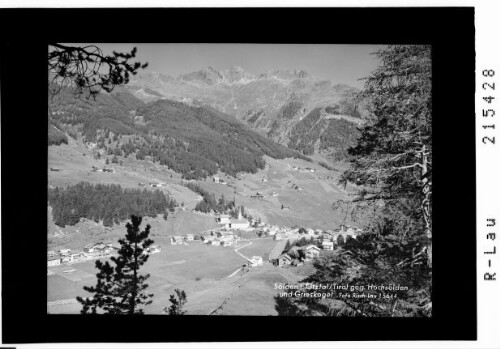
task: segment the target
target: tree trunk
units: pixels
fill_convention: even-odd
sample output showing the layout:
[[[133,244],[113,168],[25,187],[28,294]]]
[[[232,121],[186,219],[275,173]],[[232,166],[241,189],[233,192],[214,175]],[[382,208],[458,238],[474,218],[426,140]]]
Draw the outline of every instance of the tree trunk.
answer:
[[[425,144],[422,148],[422,155],[421,188],[422,196],[421,207],[425,224],[425,230],[426,236],[430,239],[432,239],[432,226],[431,207],[432,183],[431,179],[429,178],[428,167],[428,155],[427,151]],[[429,245],[427,249],[428,260],[428,264],[431,268],[432,264],[432,240],[431,240]]]
[[[130,306],[130,310],[129,314],[134,316],[135,312],[136,305],[137,291],[138,286],[137,275],[138,264],[137,257],[137,242],[135,242],[134,245],[134,272],[132,290],[132,296]]]

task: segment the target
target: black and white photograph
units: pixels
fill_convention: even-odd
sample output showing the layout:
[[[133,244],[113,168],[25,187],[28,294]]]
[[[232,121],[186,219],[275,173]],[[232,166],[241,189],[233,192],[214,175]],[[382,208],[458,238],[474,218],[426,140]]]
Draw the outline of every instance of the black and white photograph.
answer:
[[[48,101],[47,313],[52,314],[129,314],[378,317],[432,317],[432,51],[429,45],[246,44],[93,44],[53,43],[48,47]]]
[[[148,4],[147,0],[139,8],[120,3],[109,7],[64,7],[0,9],[0,73],[2,170],[1,259],[1,344],[22,348],[233,347],[299,348],[304,347],[401,348],[497,348],[498,241],[497,236],[498,126],[496,122],[498,59],[485,32],[495,26],[489,7],[476,4],[459,7],[332,7],[315,4],[282,4],[277,7],[170,5]]]

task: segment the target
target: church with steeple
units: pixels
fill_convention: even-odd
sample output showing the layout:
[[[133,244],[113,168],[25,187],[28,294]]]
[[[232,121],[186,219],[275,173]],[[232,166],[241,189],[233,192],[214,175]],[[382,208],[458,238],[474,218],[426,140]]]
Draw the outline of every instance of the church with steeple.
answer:
[[[241,207],[240,205],[238,213],[238,218],[236,219],[231,219],[231,223],[229,224],[229,228],[234,229],[246,229],[250,227],[250,223],[247,219],[242,216]]]

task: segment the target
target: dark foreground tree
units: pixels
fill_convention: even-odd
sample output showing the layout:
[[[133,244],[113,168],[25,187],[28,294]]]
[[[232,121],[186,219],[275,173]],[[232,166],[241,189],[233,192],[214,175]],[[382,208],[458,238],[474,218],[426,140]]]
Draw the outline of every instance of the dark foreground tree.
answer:
[[[143,218],[132,215],[131,220],[126,226],[127,230],[125,238],[119,240],[121,247],[118,253],[118,257],[111,257],[111,261],[116,265],[114,267],[107,261],[103,263],[99,260],[96,261],[96,268],[100,270],[97,275],[97,285],[90,287],[84,286],[84,290],[93,294],[93,297],[87,298],[77,297],[77,300],[83,305],[82,314],[92,313],[121,314],[126,314],[130,315],[139,314],[143,314],[143,306],[150,304],[153,295],[146,292],[148,285],[144,282],[149,278],[150,274],[140,275],[138,270],[147,262],[149,255],[143,253],[147,248],[153,244],[153,240],[148,238],[150,231],[150,225],[147,225],[144,231],[140,232],[140,225]]]
[[[353,200],[335,203],[334,208],[346,208],[355,220],[362,216],[368,224],[364,228],[365,233],[349,241],[332,255],[318,260],[314,264],[315,272],[303,281],[315,284],[357,286],[362,297],[344,298],[337,292],[323,298],[299,297],[276,298],[276,309],[280,315],[388,317],[429,317],[432,311],[432,256],[431,251],[432,227],[431,223],[432,207],[432,150],[431,127],[431,51],[429,46],[399,45],[380,50],[376,54],[381,63],[367,80],[362,95],[371,105],[372,117],[362,129],[356,145],[348,150],[351,160],[351,166],[341,177],[341,184],[354,184]],[[367,285],[387,288],[379,289],[368,289]]]
[[[378,68],[368,77],[362,94],[371,104],[372,118],[362,130],[357,145],[348,151],[352,157],[350,169],[343,174],[341,180],[342,185],[350,182],[357,186],[355,195],[351,203],[354,212],[372,212],[371,227],[375,228],[387,219],[393,221],[395,233],[403,240],[409,236],[425,236],[428,240],[417,253],[423,251],[428,254],[428,261],[431,265],[432,211],[432,154],[431,113],[432,109],[431,90],[431,46],[407,45],[396,45],[380,50],[374,54],[382,61]]]
[[[187,301],[187,297],[185,291],[179,289],[175,289],[175,291],[176,295],[170,295],[170,297],[169,301],[172,303],[170,307],[165,307],[164,310],[166,312],[170,315],[184,315],[185,313],[184,306]]]
[[[139,69],[143,69],[147,67],[149,63],[128,62],[136,56],[137,50],[135,46],[130,53],[122,53],[114,51],[112,55],[105,55],[99,47],[94,45],[82,46],[72,46],[55,43],[49,45],[48,61],[49,83],[49,93],[53,95],[57,94],[65,86],[73,87],[77,96],[86,94],[87,98],[94,97],[102,90],[110,93],[116,85],[123,85],[128,83],[131,75],[135,75]]]

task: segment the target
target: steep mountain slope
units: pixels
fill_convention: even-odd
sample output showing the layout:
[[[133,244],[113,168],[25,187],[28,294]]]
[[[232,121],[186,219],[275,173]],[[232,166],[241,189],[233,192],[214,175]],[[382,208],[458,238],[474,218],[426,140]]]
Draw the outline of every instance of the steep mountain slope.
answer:
[[[304,127],[296,128],[297,124],[315,109],[321,109],[322,129],[333,128],[342,119],[355,125],[363,123],[366,115],[366,101],[359,101],[355,99],[359,90],[349,86],[316,79],[304,71],[276,69],[259,75],[250,74],[238,66],[220,72],[209,66],[199,71],[173,77],[151,72],[134,77],[128,88],[138,97],[146,101],[165,98],[186,102],[192,105],[209,105],[218,110],[234,116],[259,132],[284,145],[296,148],[297,138],[303,136],[297,132]],[[317,133],[316,143],[323,132],[314,132],[302,135],[309,138],[305,143],[312,143],[311,136]],[[316,145],[315,150],[327,148]],[[150,92],[145,94],[146,89]],[[293,135],[294,141],[290,140]]]
[[[119,162],[119,157],[135,156],[137,160],[150,159],[183,174],[185,179],[203,178],[221,171],[235,176],[238,172],[254,172],[266,166],[262,156],[267,155],[274,158],[297,157],[305,158],[298,153],[274,142],[253,131],[233,117],[206,106],[195,106],[175,101],[163,100],[145,104],[126,90],[119,90],[110,94],[101,94],[94,100],[87,101],[75,98],[70,92],[65,90],[50,103],[49,118],[51,124],[62,130],[81,133],[97,158],[112,156],[112,162]]]

